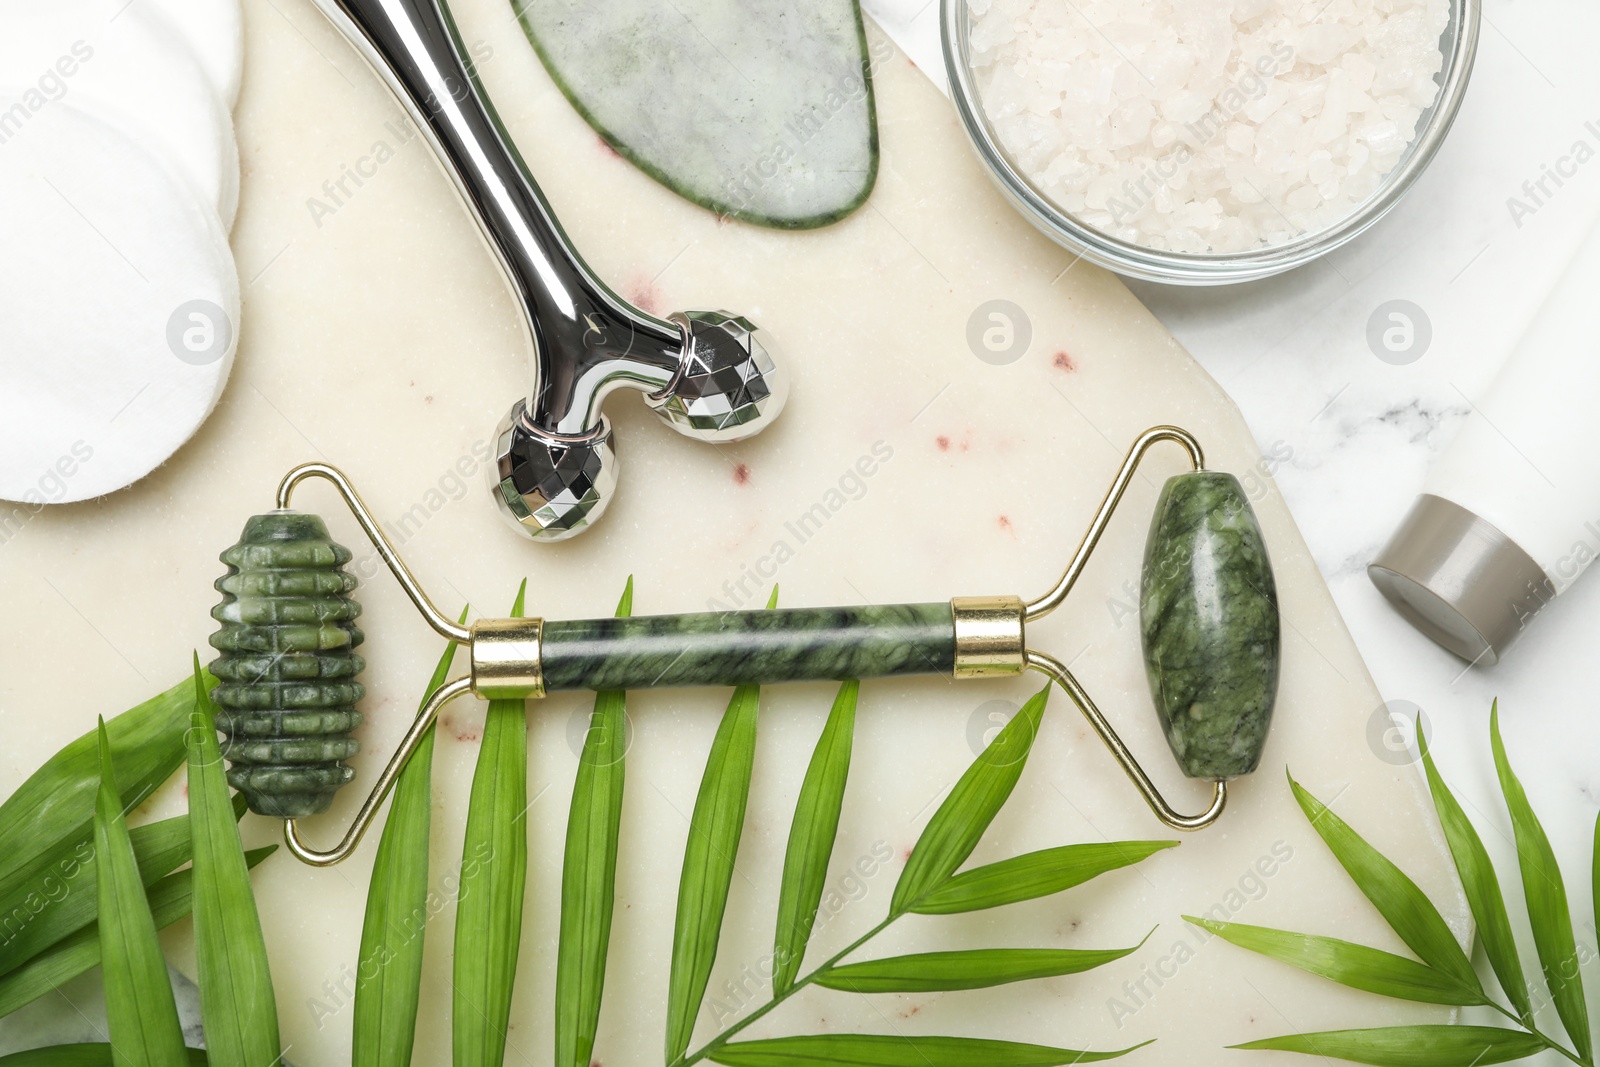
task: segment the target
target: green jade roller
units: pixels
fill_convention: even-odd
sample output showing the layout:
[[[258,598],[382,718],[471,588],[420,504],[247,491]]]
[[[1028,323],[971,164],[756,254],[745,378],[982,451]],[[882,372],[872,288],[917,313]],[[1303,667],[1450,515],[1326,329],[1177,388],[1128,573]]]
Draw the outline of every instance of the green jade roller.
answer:
[[[216,584],[224,599],[211,613],[222,627],[210,640],[221,655],[211,666],[231,781],[255,812],[285,819],[286,845],[302,861],[319,866],[339,862],[353,852],[398,775],[446,703],[469,692],[490,699],[536,698],[557,691],[755,684],[926,675],[980,680],[1036,670],[1060,685],[1077,705],[1159,818],[1180,831],[1213,824],[1224,809],[1227,780],[1253,771],[1260,760],[1275,700],[1279,670],[1280,632],[1274,579],[1257,520],[1237,478],[1205,469],[1200,444],[1184,429],[1158,425],[1137,438],[1061,579],[1032,602],[1013,596],[960,597],[937,603],[717,612],[584,620],[482,619],[463,627],[432,604],[343,473],[323,463],[298,466],[280,484],[277,510],[249,519],[240,543],[221,555],[229,570]],[[1212,804],[1199,815],[1183,815],[1170,806],[1066,665],[1026,645],[1026,627],[1059,607],[1081,574],[1146,452],[1161,440],[1182,446],[1194,469],[1169,478],[1160,493],[1146,543],[1141,584],[1141,634],[1149,684],[1169,744],[1186,776],[1213,782]],[[470,649],[470,673],[443,686],[425,703],[339,844],[327,852],[310,848],[301,837],[297,820],[326,810],[337,790],[352,779],[362,685],[356,578],[343,570],[352,553],[331,541],[321,518],[288,509],[296,486],[311,477],[332,483],[416,608],[439,634]]]

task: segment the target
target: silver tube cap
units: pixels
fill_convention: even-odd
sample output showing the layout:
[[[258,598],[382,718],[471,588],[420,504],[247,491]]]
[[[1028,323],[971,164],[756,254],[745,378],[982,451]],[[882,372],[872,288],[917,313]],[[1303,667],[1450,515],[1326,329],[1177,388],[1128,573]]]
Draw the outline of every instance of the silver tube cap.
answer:
[[[1527,552],[1493,525],[1476,514],[1442,497],[1425,494],[1419,496],[1393,536],[1368,566],[1369,579],[1408,621],[1439,645],[1474,664],[1495,665],[1536,614],[1556,594],[1555,585]]]

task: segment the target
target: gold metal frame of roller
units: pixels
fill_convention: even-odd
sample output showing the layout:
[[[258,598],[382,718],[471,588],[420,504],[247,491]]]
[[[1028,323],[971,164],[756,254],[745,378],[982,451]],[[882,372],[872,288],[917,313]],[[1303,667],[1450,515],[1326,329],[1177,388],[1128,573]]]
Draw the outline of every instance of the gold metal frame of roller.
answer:
[[[1159,819],[1174,830],[1193,831],[1209,826],[1219,818],[1227,801],[1226,781],[1214,780],[1212,802],[1204,812],[1185,816],[1170,805],[1069,668],[1053,656],[1025,646],[1025,624],[1043,618],[1062,604],[1085,568],[1147,451],[1158,442],[1171,441],[1184,449],[1194,471],[1204,470],[1204,453],[1193,435],[1179,427],[1162,425],[1145,430],[1133,444],[1060,580],[1044,595],[1026,603],[1014,597],[966,597],[953,600],[956,625],[956,678],[977,678],[1016,674],[1029,668],[1056,682],[1074,702]],[[314,866],[327,866],[344,860],[354,851],[401,772],[446,703],[478,689],[476,672],[440,687],[424,704],[337,846],[321,852],[303,842],[296,819],[285,820],[285,844],[297,858]],[[469,628],[450,620],[434,605],[383,532],[347,477],[329,464],[310,463],[289,472],[278,489],[277,507],[288,510],[295,488],[309,477],[330,481],[418,612],[439,635],[476,651],[479,624]],[[497,669],[519,671],[526,677],[538,677],[537,653],[529,662],[497,663]]]

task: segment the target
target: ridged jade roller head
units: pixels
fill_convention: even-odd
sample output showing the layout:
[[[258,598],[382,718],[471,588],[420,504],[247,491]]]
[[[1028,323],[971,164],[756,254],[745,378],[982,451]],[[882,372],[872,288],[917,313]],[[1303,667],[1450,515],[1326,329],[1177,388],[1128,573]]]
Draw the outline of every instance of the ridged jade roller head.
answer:
[[[646,397],[646,402],[670,427],[687,436],[707,442],[737,441],[759,433],[778,417],[787,399],[789,384],[771,337],[748,319],[722,311],[690,311],[669,316],[685,331],[685,346],[680,371],[666,390]]]
[[[362,609],[350,595],[358,582],[342,568],[352,558],[349,550],[333,542],[319,516],[277,510],[248,520],[239,543],[220,555],[229,571],[214,584],[224,598],[210,613],[222,626],[209,640],[220,655],[209,667],[220,683],[212,694],[220,709],[216,724],[226,738],[222,752],[229,759],[228,782],[245,796],[251,811],[280,818],[295,818],[326,811],[336,791],[355,777],[346,762],[360,747],[350,733],[362,720],[356,707],[365,689],[356,679],[365,662],[354,650],[364,638],[355,621]]]
[[[493,461],[487,471],[498,512],[523,534],[543,542],[564,540],[581,532],[601,516],[616,491],[618,459],[612,444],[612,425],[603,415],[596,430],[582,437],[557,436],[539,428],[529,419],[526,400],[518,400],[496,430]]]
[[[1275,703],[1280,665],[1280,626],[1275,581],[1260,527],[1238,478],[1222,472],[1196,470],[1167,480],[1155,508],[1146,547],[1141,583],[1141,632],[1149,686],[1170,746],[1186,776],[1222,781],[1252,772],[1260,762]]]

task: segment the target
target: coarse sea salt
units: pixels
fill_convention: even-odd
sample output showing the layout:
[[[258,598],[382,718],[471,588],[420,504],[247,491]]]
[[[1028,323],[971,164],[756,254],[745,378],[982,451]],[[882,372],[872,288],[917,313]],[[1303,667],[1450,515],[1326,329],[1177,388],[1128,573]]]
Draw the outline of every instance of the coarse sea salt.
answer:
[[[1002,147],[1043,193],[1076,219],[1104,233],[1154,249],[1193,253],[1240,252],[1281,244],[1339,222],[1371,197],[1417,137],[1419,117],[1437,98],[1450,0],[1016,0],[969,0],[970,55],[980,102]]]

